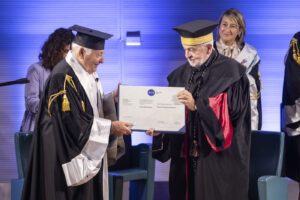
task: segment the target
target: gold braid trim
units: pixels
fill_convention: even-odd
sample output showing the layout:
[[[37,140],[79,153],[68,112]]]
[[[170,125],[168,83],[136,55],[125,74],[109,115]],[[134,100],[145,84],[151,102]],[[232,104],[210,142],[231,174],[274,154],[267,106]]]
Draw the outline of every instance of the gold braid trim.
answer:
[[[259,92],[255,94],[251,94],[250,96],[250,100],[256,100],[260,98],[260,92]]]
[[[72,77],[66,74],[64,84],[64,89],[55,94],[51,95],[49,99],[48,108],[48,114],[51,116],[50,108],[52,103],[58,96],[63,95],[62,112],[70,111],[70,104],[66,94],[66,82],[68,82],[75,91],[78,92],[74,82],[72,79]],[[83,100],[81,100],[81,104],[82,104],[83,111],[85,111],[85,106]]]
[[[258,76],[260,84],[260,89],[262,89],[262,85],[260,73],[258,70]]]
[[[73,81],[71,76],[67,75],[66,75],[64,84],[64,88],[65,90],[66,81],[74,88],[77,93],[77,90],[74,82]]]
[[[54,100],[60,95],[63,94],[65,95],[66,94],[66,90],[61,90],[61,91],[57,93],[50,96],[48,106],[48,114],[51,116],[50,108],[53,101]]]
[[[293,38],[290,45],[290,48],[293,47],[293,58],[296,62],[299,66],[300,64],[300,54],[298,46],[298,39],[294,38]]]
[[[85,105],[83,100],[81,100],[82,107],[84,112],[85,112]]]

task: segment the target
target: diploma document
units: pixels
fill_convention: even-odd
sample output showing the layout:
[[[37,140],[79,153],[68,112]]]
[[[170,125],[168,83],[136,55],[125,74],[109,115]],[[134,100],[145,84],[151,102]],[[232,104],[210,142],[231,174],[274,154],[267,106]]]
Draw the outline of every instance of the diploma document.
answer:
[[[168,133],[185,133],[185,105],[179,102],[176,95],[185,88],[181,87],[163,87],[141,86],[135,86],[119,85],[119,98],[118,105],[119,107],[118,118],[120,121],[129,122],[134,125],[130,129],[137,131],[145,131],[154,128],[155,132]]]

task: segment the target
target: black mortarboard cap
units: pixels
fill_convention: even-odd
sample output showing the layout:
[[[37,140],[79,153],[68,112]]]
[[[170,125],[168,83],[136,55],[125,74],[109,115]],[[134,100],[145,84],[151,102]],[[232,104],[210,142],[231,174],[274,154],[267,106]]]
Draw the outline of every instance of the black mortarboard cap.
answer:
[[[213,32],[214,28],[217,27],[218,24],[216,22],[207,20],[196,20],[183,24],[179,25],[173,28],[173,30],[177,31],[182,37],[189,38],[194,38],[203,36]]]
[[[176,31],[180,34],[181,38],[182,44],[187,45],[195,45],[204,43],[213,40],[213,35],[212,33],[215,28],[218,24],[216,22],[207,20],[196,20],[184,24],[178,25],[172,29]]]
[[[74,25],[69,28],[70,29],[76,31],[77,31],[76,38],[75,36],[74,42],[79,45],[84,47],[96,50],[103,50],[104,48],[105,40],[110,38],[113,35],[106,33],[102,32],[88,28],[77,25]]]

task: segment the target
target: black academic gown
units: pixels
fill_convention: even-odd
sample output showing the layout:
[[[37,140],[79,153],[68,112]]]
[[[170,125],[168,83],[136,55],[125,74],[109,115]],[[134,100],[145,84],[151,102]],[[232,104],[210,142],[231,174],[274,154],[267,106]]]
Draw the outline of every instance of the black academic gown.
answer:
[[[67,187],[65,177],[62,168],[62,164],[68,162],[79,154],[88,140],[93,122],[93,110],[84,89],[83,88],[71,67],[63,60],[56,66],[48,79],[40,102],[39,111],[35,127],[31,149],[30,158],[27,172],[25,178],[22,197],[23,200],[81,200],[85,199],[92,200],[102,200],[102,168],[92,179],[85,183],[78,186]],[[62,110],[63,95],[57,96],[51,103],[50,109],[48,110],[49,101],[50,96],[64,89],[65,75],[67,74],[72,77],[76,90],[70,84],[66,84],[67,97],[70,105],[70,111],[64,112]],[[48,111],[52,114],[49,115]]]
[[[248,199],[248,182],[250,147],[250,131],[251,127],[249,93],[249,83],[243,67],[235,61],[214,52],[210,58],[200,69],[195,72],[193,80],[191,80],[191,74],[196,70],[186,63],[173,71],[168,77],[169,86],[183,86],[191,91],[195,99],[197,111],[188,111],[187,116],[187,132],[184,136],[167,134],[158,136],[153,138],[153,157],[163,162],[171,158],[170,175],[169,174],[170,200],[185,200],[188,193],[188,200],[217,200],[222,199],[227,200],[244,200]],[[195,159],[189,156],[187,160],[185,159],[187,152],[191,150],[195,135],[197,140],[199,156]],[[205,65],[206,70],[203,75],[203,79],[201,82],[201,69]],[[195,96],[197,84],[200,84],[199,95]]]
[[[282,114],[283,118],[281,122],[281,128],[285,131],[286,135],[285,142],[285,160],[283,169],[286,176],[300,183],[300,135],[299,131],[300,123],[299,117],[296,116],[300,114],[297,108],[299,104],[298,102],[300,98],[300,64],[295,61],[293,54],[296,56],[297,49],[296,45],[291,45],[285,62],[285,69],[283,90],[282,99]],[[292,37],[298,40],[297,45],[299,49],[300,46],[300,31]]]

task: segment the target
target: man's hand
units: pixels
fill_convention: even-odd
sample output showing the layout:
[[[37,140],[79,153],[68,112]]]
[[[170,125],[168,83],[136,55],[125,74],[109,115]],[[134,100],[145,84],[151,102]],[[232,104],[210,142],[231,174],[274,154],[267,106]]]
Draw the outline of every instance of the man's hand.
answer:
[[[118,103],[118,89],[121,84],[122,83],[118,83],[118,84],[117,88],[113,91],[113,95],[115,103]]]
[[[111,132],[116,135],[119,136],[131,134],[132,132],[129,127],[133,125],[130,123],[119,121],[112,121],[111,128]]]
[[[195,101],[192,95],[189,91],[185,90],[182,91],[177,94],[177,99],[186,106],[189,110],[194,111],[196,110],[195,103]]]
[[[157,132],[156,131],[155,133],[153,128],[151,128],[151,129],[146,131],[146,134],[150,136],[157,136],[161,134]]]

